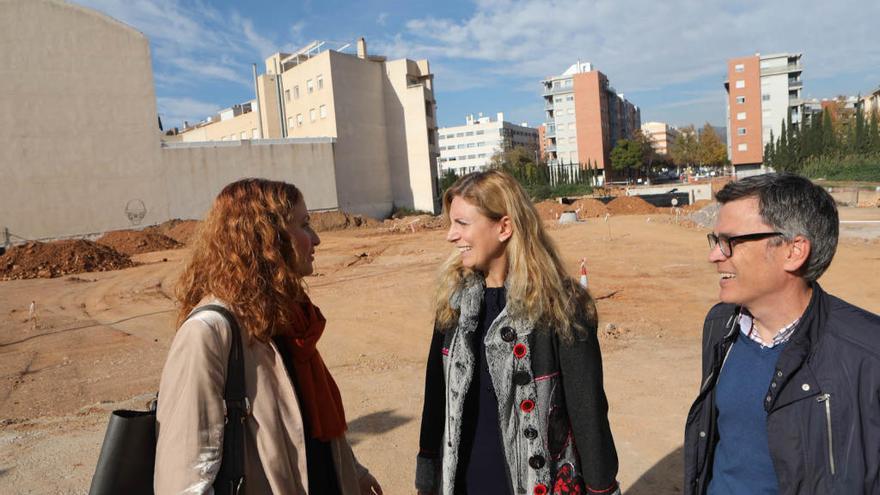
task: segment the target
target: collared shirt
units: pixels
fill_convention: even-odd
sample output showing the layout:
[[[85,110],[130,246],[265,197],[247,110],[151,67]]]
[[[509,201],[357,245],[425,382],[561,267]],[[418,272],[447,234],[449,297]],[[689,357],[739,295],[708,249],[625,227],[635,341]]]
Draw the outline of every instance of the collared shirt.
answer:
[[[778,331],[771,342],[767,343],[762,339],[754,324],[754,320],[747,312],[743,311],[740,316],[739,322],[741,333],[762,346],[762,348],[772,348],[788,341],[794,333],[793,331],[799,322],[800,317],[795,320]]]

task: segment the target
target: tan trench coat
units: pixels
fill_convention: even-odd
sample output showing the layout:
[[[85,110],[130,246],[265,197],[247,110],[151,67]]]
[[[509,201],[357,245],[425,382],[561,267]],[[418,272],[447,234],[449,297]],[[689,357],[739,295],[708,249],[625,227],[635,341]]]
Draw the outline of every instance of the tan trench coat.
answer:
[[[157,415],[157,446],[153,488],[157,494],[213,494],[212,484],[221,464],[224,417],[223,396],[232,329],[218,313],[207,311],[194,316],[181,326],[173,340],[161,378]],[[248,345],[246,336],[243,340],[246,392],[253,411],[247,418],[245,457],[245,494],[308,494],[308,485],[302,417],[293,386],[275,344],[256,341]],[[343,437],[331,442],[336,471],[343,494],[359,494],[358,480],[368,472],[358,464],[347,440]],[[202,303],[221,304],[215,300]]]

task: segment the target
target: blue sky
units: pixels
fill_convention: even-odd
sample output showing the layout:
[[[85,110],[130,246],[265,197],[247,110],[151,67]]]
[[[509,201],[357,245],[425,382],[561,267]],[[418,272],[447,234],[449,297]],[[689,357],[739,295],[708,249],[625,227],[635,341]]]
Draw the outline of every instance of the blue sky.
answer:
[[[291,51],[313,40],[326,40],[334,47],[366,37],[369,52],[394,58],[429,59],[434,76],[440,126],[462,125],[466,114],[504,112],[506,120],[536,125],[542,122],[541,78],[560,73],[579,60],[588,61],[608,76],[612,86],[641,108],[642,121],[663,121],[678,125],[710,123],[725,125],[725,95],[722,83],[728,58],[756,53],[804,52],[804,96],[818,98],[865,93],[880,86],[880,0],[742,0],[738,1],[692,0],[479,0],[473,2],[381,1],[311,1],[73,0],[125,22],[149,36],[158,106],[166,127],[201,119],[220,109],[253,98],[251,63],[263,71],[265,58],[277,51]]]

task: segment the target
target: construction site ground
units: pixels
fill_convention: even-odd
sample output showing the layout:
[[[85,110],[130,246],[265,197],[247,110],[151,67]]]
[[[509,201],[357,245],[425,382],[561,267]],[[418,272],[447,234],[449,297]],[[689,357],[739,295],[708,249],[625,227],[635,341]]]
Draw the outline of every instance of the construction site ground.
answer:
[[[155,390],[174,330],[173,285],[190,250],[176,249],[131,256],[140,265],[122,270],[0,282],[0,494],[87,493],[110,411],[119,408],[142,408]],[[606,390],[610,404],[610,419],[620,459],[620,480],[626,494],[673,494],[681,492],[681,449],[684,418],[698,388],[701,322],[707,310],[718,300],[718,276],[707,260],[706,230],[676,224],[674,215],[610,216],[562,226],[547,224],[571,274],[576,276],[580,257],[588,260],[590,290],[598,302]],[[413,477],[422,402],[424,367],[432,329],[431,298],[437,267],[451,252],[443,230],[365,228],[323,233],[316,257],[317,273],[307,281],[313,298],[329,320],[320,348],[341,389],[349,422],[349,437],[360,460],[373,471],[389,495],[413,493]],[[880,229],[876,223],[842,224],[842,241],[830,270],[819,280],[826,290],[871,311],[880,313]],[[880,209],[841,209],[843,220],[880,220]],[[36,320],[28,318],[31,300],[35,308]]]

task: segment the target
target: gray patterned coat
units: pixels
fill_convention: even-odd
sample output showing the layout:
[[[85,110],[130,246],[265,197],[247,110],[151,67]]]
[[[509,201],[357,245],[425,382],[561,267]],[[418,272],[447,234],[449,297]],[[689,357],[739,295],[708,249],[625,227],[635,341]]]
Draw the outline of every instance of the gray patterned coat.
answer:
[[[487,363],[498,402],[498,419],[504,452],[509,470],[508,480],[510,493],[543,495],[553,493],[616,493],[617,456],[607,418],[607,401],[603,390],[601,358],[596,333],[596,321],[586,321],[586,311],[578,312],[588,331],[571,342],[561,342],[551,330],[536,327],[528,318],[508,313],[509,303],[487,330],[485,339]],[[473,338],[478,324],[484,289],[484,279],[476,274],[467,280],[462,290],[453,295],[451,304],[460,314],[457,328],[435,333],[428,361],[419,455],[417,461],[416,488],[422,492],[453,495],[465,397],[475,371],[474,349],[480,348]]]

